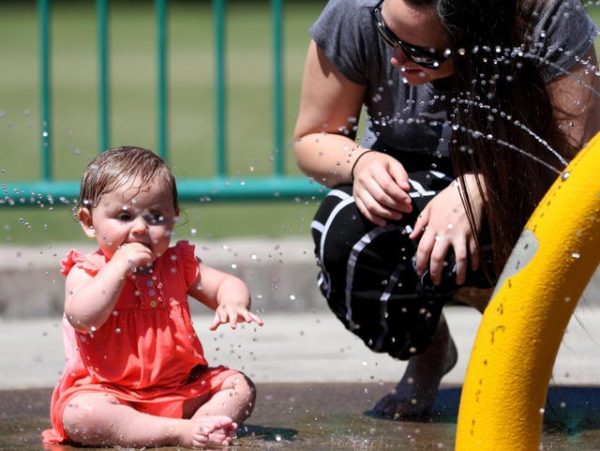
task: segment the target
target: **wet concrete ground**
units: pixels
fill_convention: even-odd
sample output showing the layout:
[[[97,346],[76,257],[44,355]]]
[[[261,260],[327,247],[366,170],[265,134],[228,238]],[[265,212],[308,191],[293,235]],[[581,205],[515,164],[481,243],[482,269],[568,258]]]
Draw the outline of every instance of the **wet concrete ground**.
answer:
[[[197,316],[195,322],[209,361],[242,370],[254,380],[258,389],[257,407],[241,431],[233,449],[338,450],[422,450],[453,449],[460,392],[469,354],[480,317],[474,310],[460,307],[447,308],[446,316],[459,350],[459,364],[447,375],[431,417],[421,422],[402,422],[376,418],[365,414],[379,398],[391,390],[403,371],[404,364],[381,354],[372,353],[331,315],[320,312],[266,315],[264,328],[242,327],[235,331],[224,329],[215,334],[205,331],[211,317]],[[43,450],[39,437],[41,431],[49,426],[48,414],[51,389],[62,369],[63,361],[59,318],[49,319],[0,321],[0,450]],[[600,309],[586,307],[578,312],[570,325],[557,359],[547,407],[543,438],[543,450],[600,450],[600,362],[597,358],[600,326]],[[65,451],[75,449],[70,447],[57,447],[52,451]]]
[[[453,449],[460,390],[480,315],[471,309],[448,308],[446,314],[459,351],[458,365],[447,375],[430,419],[419,422],[403,422],[374,418],[365,414],[379,398],[391,390],[403,371],[405,365],[384,355],[371,353],[328,312],[314,284],[315,269],[309,241],[260,243],[254,240],[247,243],[225,243],[200,247],[208,262],[230,272],[233,257],[237,267],[236,274],[250,282],[256,300],[255,306],[265,319],[264,328],[242,327],[234,332],[223,329],[216,333],[207,332],[208,317],[196,316],[195,323],[209,361],[242,370],[254,380],[258,389],[257,407],[241,431],[233,449],[338,450],[422,450]],[[56,247],[23,249],[4,246],[0,251],[0,437],[0,450],[38,450],[43,448],[39,436],[49,425],[48,417],[50,393],[63,367],[60,315],[64,290],[57,272],[59,260],[66,252]],[[566,333],[555,365],[546,413],[542,445],[544,450],[600,450],[600,361],[597,357],[600,344],[600,268],[587,289]],[[55,451],[67,451],[75,448],[58,446]]]
[[[430,417],[420,422],[403,422],[369,416],[368,411],[376,400],[392,388],[392,384],[364,383],[263,383],[257,385],[258,395],[255,412],[241,428],[233,449],[350,450],[420,450],[453,449],[460,392],[459,387],[444,387]],[[550,391],[543,436],[543,450],[600,450],[600,389],[596,387],[553,387]],[[24,390],[0,391],[0,450],[36,450],[43,449],[39,436],[41,431],[49,426],[48,414],[51,389],[30,389]],[[68,451],[76,448],[67,446],[56,446],[51,451]]]

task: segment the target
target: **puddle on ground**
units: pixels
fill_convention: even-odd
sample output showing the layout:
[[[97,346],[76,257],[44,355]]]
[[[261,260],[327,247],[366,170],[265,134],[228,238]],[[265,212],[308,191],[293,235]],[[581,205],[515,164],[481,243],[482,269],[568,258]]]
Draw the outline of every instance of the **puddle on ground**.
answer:
[[[360,450],[402,449],[418,450],[453,449],[460,392],[459,388],[447,387],[442,390],[430,419],[418,422],[402,422],[376,418],[367,414],[372,405],[392,388],[392,384],[326,383],[305,384],[270,383],[257,385],[258,395],[255,412],[241,429],[234,449],[339,450],[355,449]],[[600,449],[600,387],[554,387],[550,390],[543,436],[543,450],[585,450]],[[38,450],[43,448],[38,435],[49,425],[48,416],[51,389],[34,389],[28,390],[0,391],[0,450]],[[67,446],[49,447],[53,451],[69,451],[77,448]],[[166,450],[177,448],[160,448]]]

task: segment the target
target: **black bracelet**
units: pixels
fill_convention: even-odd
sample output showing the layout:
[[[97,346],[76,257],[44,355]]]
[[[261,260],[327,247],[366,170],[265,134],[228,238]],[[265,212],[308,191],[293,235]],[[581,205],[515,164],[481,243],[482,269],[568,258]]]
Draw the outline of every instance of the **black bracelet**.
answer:
[[[359,155],[355,160],[353,163],[350,171],[351,175],[351,180],[354,181],[354,170],[359,160],[365,155],[372,152],[377,152],[377,151],[370,149],[372,150],[367,150]]]

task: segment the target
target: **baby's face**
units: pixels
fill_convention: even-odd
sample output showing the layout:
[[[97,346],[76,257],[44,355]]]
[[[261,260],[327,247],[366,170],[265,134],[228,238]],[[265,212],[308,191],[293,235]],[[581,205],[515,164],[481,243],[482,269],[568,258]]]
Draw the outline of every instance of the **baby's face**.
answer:
[[[146,185],[141,186],[137,179],[102,195],[97,205],[92,211],[91,220],[95,237],[103,253],[110,258],[121,245],[135,242],[140,243],[148,247],[156,258],[163,254],[169,246],[172,231],[179,212],[174,208],[172,194],[168,186],[160,181]]]

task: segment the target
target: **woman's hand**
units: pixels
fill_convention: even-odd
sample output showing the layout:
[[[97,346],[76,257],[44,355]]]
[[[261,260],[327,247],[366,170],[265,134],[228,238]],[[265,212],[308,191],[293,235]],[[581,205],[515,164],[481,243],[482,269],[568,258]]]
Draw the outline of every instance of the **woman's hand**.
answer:
[[[370,221],[379,226],[384,226],[390,221],[396,221],[401,219],[404,213],[410,213],[412,209],[411,199],[408,193],[410,189],[407,173],[402,164],[392,157],[380,152],[370,151],[360,155],[352,170],[353,182],[353,194],[359,211]]]
[[[470,259],[472,271],[478,270],[479,264],[479,256],[476,240],[476,236],[480,228],[483,209],[483,200],[477,185],[476,174],[465,174],[464,179],[467,187],[475,218],[477,231],[472,230],[460,193],[461,188],[459,182],[455,181],[435,196],[427,205],[416,221],[413,232],[409,235],[412,240],[420,237],[416,255],[416,271],[420,275],[429,267],[431,279],[435,285],[440,284],[443,270],[449,249],[453,248],[456,261],[456,282],[459,286],[465,282],[467,273],[467,266]]]

